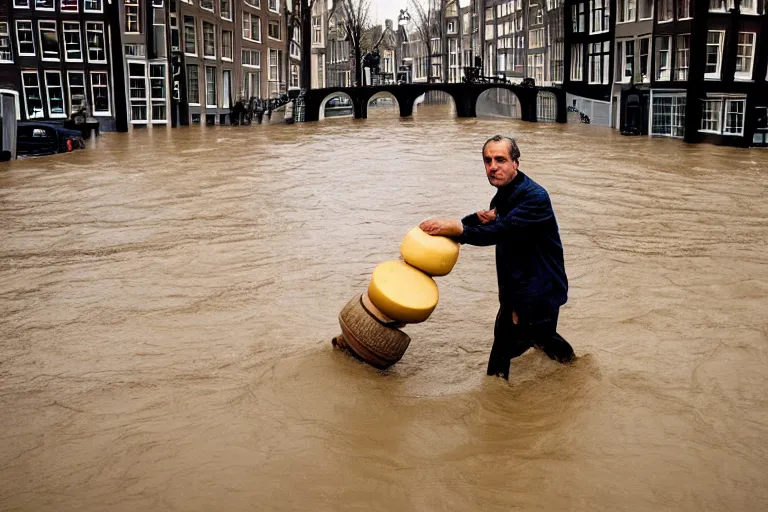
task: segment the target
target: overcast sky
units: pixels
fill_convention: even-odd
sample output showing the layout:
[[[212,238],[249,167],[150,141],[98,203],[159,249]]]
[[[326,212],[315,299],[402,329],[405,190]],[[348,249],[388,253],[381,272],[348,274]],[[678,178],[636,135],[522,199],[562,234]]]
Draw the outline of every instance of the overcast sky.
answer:
[[[371,21],[376,24],[380,23],[383,25],[385,19],[392,19],[395,24],[397,23],[397,17],[401,9],[406,7],[407,0],[372,0],[371,5]]]

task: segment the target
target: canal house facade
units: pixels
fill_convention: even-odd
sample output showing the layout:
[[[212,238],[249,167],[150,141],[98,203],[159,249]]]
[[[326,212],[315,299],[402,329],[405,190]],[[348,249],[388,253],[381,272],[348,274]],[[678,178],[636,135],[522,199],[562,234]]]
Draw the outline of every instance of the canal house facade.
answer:
[[[126,122],[124,82],[122,74],[122,60],[119,44],[121,33],[117,18],[117,6],[105,0],[7,0],[0,5],[0,90],[17,98],[17,119],[22,120],[35,120],[51,122],[62,122],[70,118],[73,111],[85,106],[91,118],[97,120],[101,131],[125,130]]]

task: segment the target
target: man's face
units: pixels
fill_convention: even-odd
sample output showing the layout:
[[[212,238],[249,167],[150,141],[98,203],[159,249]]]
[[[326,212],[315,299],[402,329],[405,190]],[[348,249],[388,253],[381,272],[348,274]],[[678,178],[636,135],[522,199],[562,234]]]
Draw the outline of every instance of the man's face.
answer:
[[[509,151],[509,144],[505,141],[488,143],[483,154],[486,172],[490,184],[495,187],[499,188],[508,184],[516,177],[519,164],[510,158]]]

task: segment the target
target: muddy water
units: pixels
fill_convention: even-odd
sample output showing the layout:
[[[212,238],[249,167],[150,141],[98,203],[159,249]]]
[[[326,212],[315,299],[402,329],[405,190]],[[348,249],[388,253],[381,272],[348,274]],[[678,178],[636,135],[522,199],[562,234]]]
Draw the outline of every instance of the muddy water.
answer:
[[[84,152],[3,164],[0,174],[0,510],[46,511],[223,510],[766,510],[768,500],[768,153],[684,144],[676,141],[626,138],[597,126],[528,124],[502,119],[454,120],[444,107],[428,106],[409,121],[379,110],[367,121],[335,119],[316,124],[155,130],[150,133],[106,134]],[[331,349],[330,339],[339,332],[337,316],[346,301],[364,290],[375,265],[398,256],[399,241],[408,229],[432,214],[459,216],[485,206],[493,192],[484,177],[478,148],[496,131],[515,135],[521,144],[523,169],[549,189],[560,221],[571,285],[570,301],[561,313],[561,329],[581,357],[573,367],[559,366],[532,350],[513,363],[510,383],[484,376],[497,303],[492,249],[464,247],[453,273],[438,280],[442,301],[429,321],[406,329],[414,341],[402,361],[388,372],[378,372]]]

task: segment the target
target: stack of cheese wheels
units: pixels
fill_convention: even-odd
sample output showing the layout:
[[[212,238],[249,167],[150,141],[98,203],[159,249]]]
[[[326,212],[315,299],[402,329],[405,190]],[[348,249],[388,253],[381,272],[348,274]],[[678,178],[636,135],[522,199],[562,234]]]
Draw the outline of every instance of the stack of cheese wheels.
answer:
[[[368,296],[375,307],[388,317],[405,324],[425,322],[436,308],[439,298],[438,288],[431,276],[444,276],[450,272],[458,259],[459,251],[459,244],[445,237],[428,235],[417,226],[407,233],[401,245],[401,254],[405,262],[389,261],[381,264],[375,269],[368,288]]]
[[[401,245],[401,255],[404,261],[386,261],[375,268],[366,293],[351,300],[342,311],[338,319],[343,333],[332,341],[334,345],[348,350],[374,367],[384,369],[399,361],[411,342],[409,336],[398,329],[405,324],[420,323],[428,319],[438,304],[439,296],[438,288],[431,276],[445,276],[452,270],[459,256],[459,244],[445,237],[429,235],[416,226],[407,233]]]

